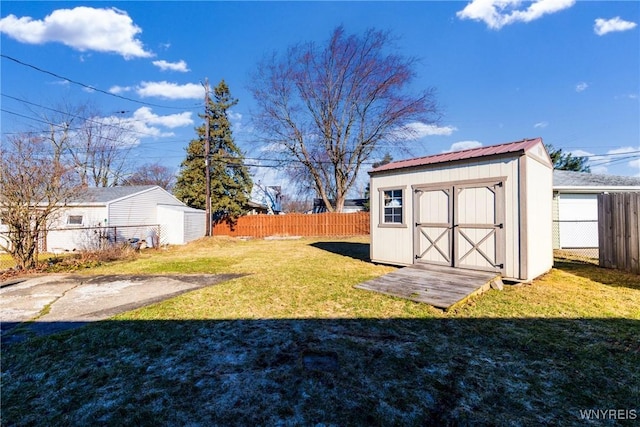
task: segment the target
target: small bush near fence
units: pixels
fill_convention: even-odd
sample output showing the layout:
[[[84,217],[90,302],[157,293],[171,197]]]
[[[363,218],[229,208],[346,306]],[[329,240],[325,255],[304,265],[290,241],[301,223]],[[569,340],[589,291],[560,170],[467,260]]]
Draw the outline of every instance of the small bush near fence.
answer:
[[[370,233],[368,212],[356,212],[353,213],[292,214],[280,215],[252,215],[240,217],[235,224],[229,224],[225,222],[215,224],[212,235],[239,237],[255,237],[259,238],[271,236],[336,236],[365,235]]]

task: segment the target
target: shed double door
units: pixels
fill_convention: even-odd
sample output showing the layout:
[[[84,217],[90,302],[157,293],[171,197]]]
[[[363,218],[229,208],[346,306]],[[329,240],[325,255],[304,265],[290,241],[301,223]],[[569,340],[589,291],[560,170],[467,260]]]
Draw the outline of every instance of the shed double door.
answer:
[[[497,180],[465,182],[418,186],[413,186],[414,226],[414,262],[504,273],[505,255],[505,235],[504,220],[505,216],[504,179]]]

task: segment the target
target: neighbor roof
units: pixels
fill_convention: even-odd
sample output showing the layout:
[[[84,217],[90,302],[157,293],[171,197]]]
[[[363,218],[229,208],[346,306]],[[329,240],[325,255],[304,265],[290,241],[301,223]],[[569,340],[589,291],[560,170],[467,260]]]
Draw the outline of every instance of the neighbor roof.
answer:
[[[103,204],[135,194],[149,190],[156,187],[156,185],[141,185],[137,186],[125,186],[88,188],[81,192],[72,202],[72,204],[80,204],[84,203],[93,204]]]
[[[520,141],[513,142],[490,146],[476,148],[421,157],[393,162],[384,165],[373,169],[370,173],[400,169],[449,162],[496,155],[516,153],[522,153],[530,149],[537,144],[542,142],[542,138],[536,138],[532,139],[524,139]]]
[[[640,192],[640,178],[635,177],[595,174],[582,172],[559,170],[554,170],[553,175],[553,185],[554,189],[592,188],[597,187],[603,189],[607,188],[612,189],[634,189]]]

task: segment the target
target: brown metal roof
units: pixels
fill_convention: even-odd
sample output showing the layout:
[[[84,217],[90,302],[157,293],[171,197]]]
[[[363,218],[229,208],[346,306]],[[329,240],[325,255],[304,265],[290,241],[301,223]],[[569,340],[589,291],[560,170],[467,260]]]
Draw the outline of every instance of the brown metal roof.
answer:
[[[450,162],[482,157],[506,154],[515,153],[524,153],[539,143],[542,143],[542,138],[534,138],[513,142],[490,146],[476,148],[421,157],[392,162],[371,170],[370,173],[375,173],[379,172],[420,166]]]

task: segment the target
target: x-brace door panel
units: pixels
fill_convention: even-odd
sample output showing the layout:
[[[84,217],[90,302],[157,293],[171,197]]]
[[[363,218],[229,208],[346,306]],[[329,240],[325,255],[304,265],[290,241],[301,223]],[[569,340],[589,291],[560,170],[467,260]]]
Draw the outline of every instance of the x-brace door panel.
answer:
[[[505,209],[504,200],[504,179],[488,181],[459,182],[448,185],[440,185],[419,186],[414,188],[414,252],[415,262],[435,264],[479,270],[504,272],[505,237],[504,222]]]
[[[451,203],[453,188],[422,188],[414,191],[414,207],[415,229],[414,248],[415,262],[437,264],[450,266],[452,262],[452,231],[451,222],[452,218]]]
[[[462,268],[501,272],[504,268],[504,258],[503,254],[504,240],[504,186],[502,181],[495,181],[480,184],[460,185],[455,187],[454,236],[454,266]]]

